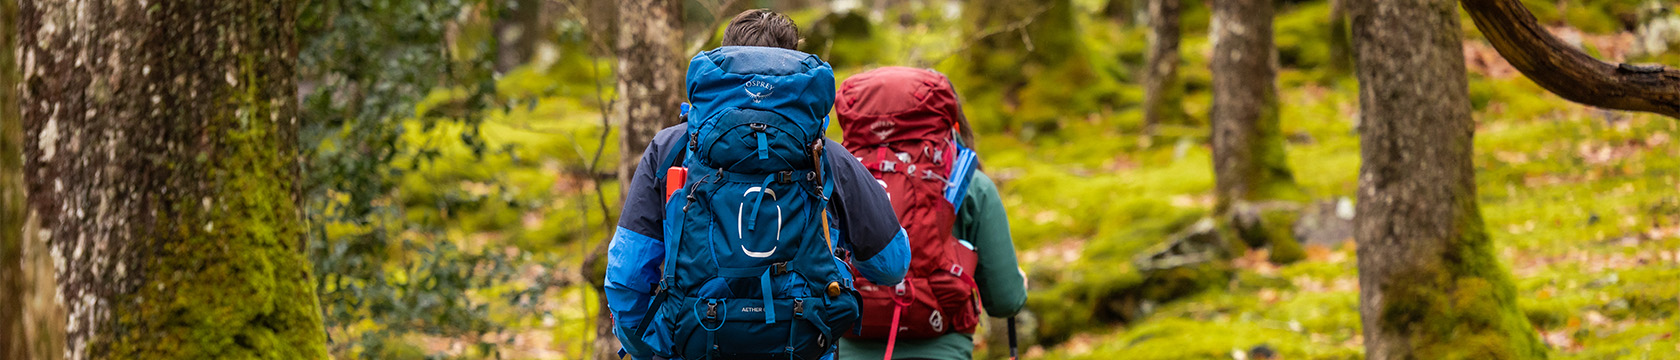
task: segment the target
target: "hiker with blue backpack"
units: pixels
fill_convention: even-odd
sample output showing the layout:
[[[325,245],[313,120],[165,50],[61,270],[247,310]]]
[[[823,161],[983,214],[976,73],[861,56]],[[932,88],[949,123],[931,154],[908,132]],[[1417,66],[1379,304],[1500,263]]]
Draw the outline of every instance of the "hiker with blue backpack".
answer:
[[[783,15],[765,10],[749,10],[735,17],[725,31],[722,47],[693,56],[686,77],[689,105],[685,105],[684,123],[660,131],[645,151],[630,185],[617,229],[609,247],[605,291],[623,353],[637,359],[818,359],[833,353],[841,335],[855,330],[861,307],[852,270],[871,283],[897,284],[903,280],[912,254],[884,189],[844,147],[823,137],[836,92],[831,66],[814,56],[794,50],[798,43],[797,27]]]
[[[910,239],[913,261],[903,283],[858,281],[865,311],[860,329],[842,338],[839,359],[971,359],[974,348],[973,336],[981,315],[980,308],[993,317],[1013,317],[1023,306],[1027,296],[1023,273],[1019,270],[1007,218],[995,184],[979,168],[972,133],[950,81],[934,70],[886,66],[852,76],[841,85],[836,101],[839,123],[844,133],[844,144],[886,188],[896,213]],[[1009,323],[1011,357],[1015,356],[1013,319]]]

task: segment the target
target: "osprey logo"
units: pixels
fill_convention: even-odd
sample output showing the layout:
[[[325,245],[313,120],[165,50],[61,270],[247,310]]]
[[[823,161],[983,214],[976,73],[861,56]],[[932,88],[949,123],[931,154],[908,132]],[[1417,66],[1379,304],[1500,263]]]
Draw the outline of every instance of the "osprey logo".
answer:
[[[760,102],[770,96],[774,89],[774,85],[764,81],[758,80],[750,80],[743,87],[743,89],[754,102]]]
[[[873,134],[877,136],[880,140],[884,140],[888,137],[892,135],[895,130],[896,125],[893,121],[887,120],[889,121],[883,121],[877,122],[871,125],[870,130]]]

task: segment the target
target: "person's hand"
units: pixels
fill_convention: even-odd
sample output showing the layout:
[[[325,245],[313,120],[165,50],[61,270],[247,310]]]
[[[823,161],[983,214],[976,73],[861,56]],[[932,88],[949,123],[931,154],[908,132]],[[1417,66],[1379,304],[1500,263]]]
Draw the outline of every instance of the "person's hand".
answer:
[[[1030,290],[1030,279],[1025,272],[1024,269],[1018,267],[1017,269],[1023,280],[1023,289]]]

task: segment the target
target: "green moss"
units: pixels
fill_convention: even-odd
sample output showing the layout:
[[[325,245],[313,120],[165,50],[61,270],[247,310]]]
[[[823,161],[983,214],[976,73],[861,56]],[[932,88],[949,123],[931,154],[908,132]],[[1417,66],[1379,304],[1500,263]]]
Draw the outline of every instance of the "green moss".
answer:
[[[1463,223],[1462,237],[1450,243],[1442,263],[1412,270],[1406,273],[1392,274],[1389,281],[1383,284],[1384,304],[1378,312],[1389,328],[1383,331],[1401,335],[1411,344],[1413,357],[1434,359],[1523,359],[1544,358],[1547,353],[1524,316],[1517,308],[1516,291],[1507,274],[1494,256],[1478,215],[1472,212]]]
[[[1266,236],[1265,240],[1270,247],[1269,261],[1276,264],[1288,264],[1305,259],[1305,252],[1303,248],[1295,239],[1293,232],[1294,225],[1300,216],[1300,212],[1293,210],[1273,210],[1264,212],[1262,218],[1262,227]]]
[[[109,345],[111,358],[174,359],[207,358],[250,359],[326,359],[325,336],[310,268],[301,250],[305,226],[295,199],[295,155],[290,138],[271,114],[277,114],[260,87],[269,84],[248,55],[241,66],[245,86],[229,96],[239,110],[228,109],[210,120],[205,131],[213,135],[217,151],[205,165],[205,198],[183,197],[171,206],[175,217],[168,227],[156,230],[157,241],[144,275],[148,282],[134,294],[120,297],[115,307],[117,335]],[[198,168],[192,165],[177,164],[181,168]]]
[[[1275,42],[1281,66],[1287,68],[1308,68],[1327,67],[1331,65],[1331,28],[1325,25],[1330,19],[1330,4],[1326,2],[1313,2],[1290,7],[1286,9],[1279,9],[1274,26]],[[1334,73],[1325,72],[1326,76]]]

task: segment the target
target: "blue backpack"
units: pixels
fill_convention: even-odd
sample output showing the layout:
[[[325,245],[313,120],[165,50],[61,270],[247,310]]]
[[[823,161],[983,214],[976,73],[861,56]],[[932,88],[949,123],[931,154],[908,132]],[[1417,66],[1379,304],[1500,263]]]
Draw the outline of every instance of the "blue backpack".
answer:
[[[834,235],[827,210],[833,177],[824,171],[823,135],[836,90],[831,66],[813,55],[779,48],[729,46],[697,54],[691,61],[686,81],[692,109],[687,116],[686,145],[675,147],[660,168],[660,177],[678,161],[688,172],[680,187],[669,193],[664,224],[665,262],[662,278],[649,310],[635,330],[640,340],[657,316],[661,333],[670,335],[671,349],[649,349],[659,356],[689,359],[816,359],[833,350],[842,332],[853,330],[859,315],[858,298],[847,266],[834,256]]]

